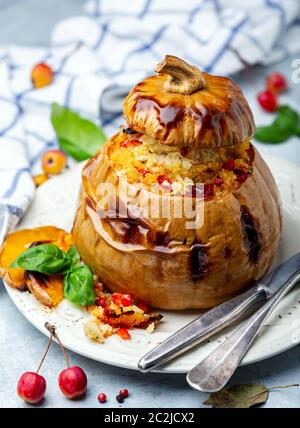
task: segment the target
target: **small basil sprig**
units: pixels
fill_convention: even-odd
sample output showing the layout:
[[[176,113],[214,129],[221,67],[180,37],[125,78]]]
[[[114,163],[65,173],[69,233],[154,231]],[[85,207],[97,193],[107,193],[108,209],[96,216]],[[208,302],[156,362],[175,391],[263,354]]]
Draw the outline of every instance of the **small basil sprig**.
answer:
[[[64,275],[64,297],[74,303],[85,306],[89,306],[94,304],[96,296],[94,290],[93,274],[90,268],[86,265],[80,262],[80,255],[76,247],[71,247],[66,254],[56,246],[52,244],[42,244],[30,248],[18,256],[9,268],[21,268],[25,270],[47,274],[60,274]]]
[[[93,156],[103,144],[105,142],[106,138],[103,132],[97,125],[90,121],[81,117],[76,113],[56,103],[52,104],[51,117],[52,124],[55,130],[58,142],[62,150],[75,159],[75,160],[80,161],[85,160]]]
[[[258,141],[265,143],[276,144],[284,142],[293,136],[300,136],[299,114],[294,110],[290,107],[285,105],[278,108],[277,113],[277,117],[271,125],[267,126],[261,126],[257,128],[254,138]]]

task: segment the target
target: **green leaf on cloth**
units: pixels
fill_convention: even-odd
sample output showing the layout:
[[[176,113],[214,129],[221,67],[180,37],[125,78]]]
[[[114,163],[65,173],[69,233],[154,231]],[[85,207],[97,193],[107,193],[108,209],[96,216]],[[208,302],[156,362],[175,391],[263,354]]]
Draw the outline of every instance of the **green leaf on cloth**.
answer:
[[[267,126],[261,126],[257,127],[256,132],[254,137],[256,140],[264,143],[275,144],[281,143],[287,141],[291,136],[300,136],[299,114],[289,106],[285,105],[278,108],[277,113],[277,117],[271,125]]]
[[[106,138],[102,130],[97,125],[90,121],[81,117],[76,113],[55,103],[52,104],[51,119],[52,124],[55,130],[60,148],[76,160],[79,161],[85,160],[93,156],[105,142]]]

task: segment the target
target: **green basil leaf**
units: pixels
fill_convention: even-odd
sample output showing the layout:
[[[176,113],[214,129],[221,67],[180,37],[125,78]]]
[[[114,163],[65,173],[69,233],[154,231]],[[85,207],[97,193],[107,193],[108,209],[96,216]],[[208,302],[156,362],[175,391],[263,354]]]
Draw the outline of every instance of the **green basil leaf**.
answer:
[[[70,260],[65,253],[56,246],[52,244],[40,244],[42,245],[35,246],[20,254],[10,266],[12,268],[21,268],[25,270],[38,272],[51,275],[52,274],[62,274],[70,268],[71,264]]]
[[[94,290],[94,284],[92,271],[90,269],[87,265],[79,265],[74,268],[67,273],[64,278],[64,297],[74,303],[84,306],[89,306],[94,304],[96,296]]]
[[[267,143],[275,144],[284,142],[294,135],[298,135],[299,114],[289,106],[285,105],[279,107],[277,111],[277,116],[273,123],[269,126],[262,126],[257,128],[254,138],[258,141],[262,142]]]
[[[284,106],[280,106],[277,111],[278,111],[278,115],[273,124],[275,126],[281,129],[288,130],[293,134],[294,133],[299,121],[299,114],[294,110],[290,107],[285,105]]]
[[[61,138],[58,138],[59,145],[62,150],[78,162],[83,161],[91,157],[90,153],[78,147],[71,142],[68,141]]]
[[[105,142],[106,138],[103,132],[92,122],[83,118],[76,113],[55,103],[52,105],[51,120],[56,133],[59,144],[62,150],[63,150],[69,155],[78,161],[81,161],[89,158],[93,156],[103,144]]]
[[[81,257],[76,247],[74,246],[67,251],[67,256],[70,260],[73,267],[80,263]]]
[[[293,134],[290,129],[279,128],[278,126],[272,125],[270,126],[265,126],[257,127],[256,132],[254,138],[258,141],[265,143],[274,144],[276,144],[284,142],[292,136]]]
[[[297,127],[295,131],[295,136],[296,136],[300,137],[300,127]]]

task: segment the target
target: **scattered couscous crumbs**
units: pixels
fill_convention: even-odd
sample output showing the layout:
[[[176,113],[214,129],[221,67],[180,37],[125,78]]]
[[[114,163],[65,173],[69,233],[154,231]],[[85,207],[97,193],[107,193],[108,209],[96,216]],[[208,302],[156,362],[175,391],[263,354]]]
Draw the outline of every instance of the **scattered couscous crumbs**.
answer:
[[[146,330],[147,332],[151,334],[153,333],[155,329],[155,325],[153,321],[151,324],[149,324]]]
[[[87,337],[99,343],[103,343],[106,337],[108,337],[112,335],[114,331],[112,327],[106,324],[103,324],[99,322],[98,323],[96,319],[91,319],[84,324],[84,332]]]

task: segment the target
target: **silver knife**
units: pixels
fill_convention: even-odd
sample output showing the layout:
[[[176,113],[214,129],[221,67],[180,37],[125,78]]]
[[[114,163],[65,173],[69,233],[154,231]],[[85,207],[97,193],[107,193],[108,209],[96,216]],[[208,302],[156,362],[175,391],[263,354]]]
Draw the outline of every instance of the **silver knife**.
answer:
[[[250,347],[266,319],[282,299],[300,280],[300,271],[296,271],[292,277],[288,279],[282,287],[258,310],[246,321],[238,328],[221,344],[187,374],[187,381],[191,387],[203,392],[215,392],[221,390],[227,383],[239,365],[242,359]]]
[[[236,297],[208,311],[172,335],[141,358],[138,363],[138,368],[143,372],[147,372],[167,362],[210,337],[248,314],[256,308],[258,303],[262,303],[273,296],[300,268],[300,252],[299,252],[272,271],[264,276],[261,280],[255,283],[250,289]]]

